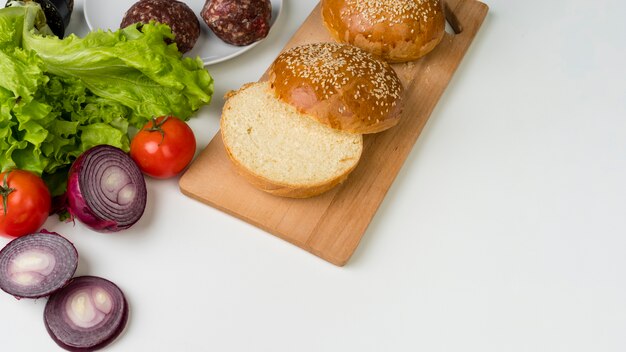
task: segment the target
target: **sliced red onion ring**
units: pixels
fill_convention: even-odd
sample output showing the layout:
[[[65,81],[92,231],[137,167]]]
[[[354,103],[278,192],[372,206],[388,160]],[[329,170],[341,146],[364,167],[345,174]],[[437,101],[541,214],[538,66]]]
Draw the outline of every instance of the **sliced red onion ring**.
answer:
[[[127,229],[140,219],[145,209],[147,197],[146,184],[142,173],[133,160],[119,148],[106,145],[99,145],[84,152],[73,164],[69,172],[67,196],[70,212],[85,224],[98,231],[111,232]]]
[[[113,341],[125,328],[128,318],[128,305],[123,293],[114,283],[102,278],[91,276],[81,276],[73,279],[62,289],[52,295],[46,305],[44,312],[44,319],[46,327],[50,335],[57,344],[68,351],[92,351],[104,347]]]
[[[64,286],[75,273],[78,263],[78,255],[74,245],[58,233],[36,233],[16,238],[5,246],[0,252],[0,288],[6,292],[18,298],[38,298],[47,296]]]

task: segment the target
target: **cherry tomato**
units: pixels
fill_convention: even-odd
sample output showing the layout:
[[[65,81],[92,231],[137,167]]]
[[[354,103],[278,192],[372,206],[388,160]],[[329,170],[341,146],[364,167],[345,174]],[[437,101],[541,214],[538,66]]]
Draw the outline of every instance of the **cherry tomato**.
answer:
[[[0,205],[0,234],[6,235],[12,237],[17,237],[36,232],[43,224],[49,215],[51,206],[51,196],[47,187],[41,178],[31,172],[22,170],[13,170],[0,174],[0,194],[2,197],[2,201]]]
[[[167,178],[175,176],[183,170],[192,160],[196,150],[196,141],[192,130],[184,121],[172,116],[162,116],[147,123],[136,135],[131,142],[130,149],[130,156],[144,173],[155,178]]]

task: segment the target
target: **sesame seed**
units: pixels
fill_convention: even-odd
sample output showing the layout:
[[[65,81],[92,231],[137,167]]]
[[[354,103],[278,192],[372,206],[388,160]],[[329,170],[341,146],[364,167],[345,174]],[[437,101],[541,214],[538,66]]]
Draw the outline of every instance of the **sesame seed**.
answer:
[[[439,5],[439,0],[345,0],[345,4],[342,8],[341,16],[347,19],[354,18],[356,14],[361,22],[365,22],[370,26],[385,22],[389,22],[389,26],[396,24],[401,24],[408,21],[418,21],[421,19],[428,22],[428,14],[433,11],[436,15],[436,9]]]
[[[363,50],[353,46],[336,43],[314,43],[293,48],[280,54],[276,61],[281,66],[277,68],[286,70],[286,76],[297,78],[291,82],[284,80],[272,82],[280,89],[303,84],[311,86],[319,99],[328,99],[341,91],[344,97],[351,97],[355,100],[370,101],[375,115],[387,116],[389,109],[383,109],[396,101],[400,96],[402,89],[401,83],[394,71],[389,65]],[[341,113],[347,112],[346,107],[342,106],[337,110]]]

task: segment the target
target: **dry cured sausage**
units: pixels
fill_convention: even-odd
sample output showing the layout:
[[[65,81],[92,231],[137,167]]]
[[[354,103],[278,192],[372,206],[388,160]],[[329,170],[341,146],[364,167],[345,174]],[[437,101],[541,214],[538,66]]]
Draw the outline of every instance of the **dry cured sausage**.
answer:
[[[245,46],[265,38],[269,34],[271,15],[271,4],[270,0],[207,0],[201,12],[201,17],[212,31],[223,41],[230,44],[240,46]]]
[[[174,0],[140,0],[133,5],[125,14],[120,26],[123,28],[136,23],[148,23],[153,20],[169,25],[175,37],[175,41],[179,50],[184,53],[192,49],[198,39],[200,32],[200,24],[198,18],[190,7],[182,2]]]

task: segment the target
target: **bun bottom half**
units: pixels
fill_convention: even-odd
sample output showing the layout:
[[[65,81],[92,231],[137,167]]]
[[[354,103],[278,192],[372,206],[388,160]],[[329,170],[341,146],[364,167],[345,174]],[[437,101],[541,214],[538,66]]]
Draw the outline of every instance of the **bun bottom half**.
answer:
[[[315,196],[327,191],[344,181],[357,166],[363,150],[363,140],[361,135],[334,130],[297,111],[296,108],[276,98],[267,82],[247,84],[237,91],[229,94],[222,112],[221,125],[221,134],[226,151],[238,173],[257,188],[274,195],[295,198],[305,198]]]

